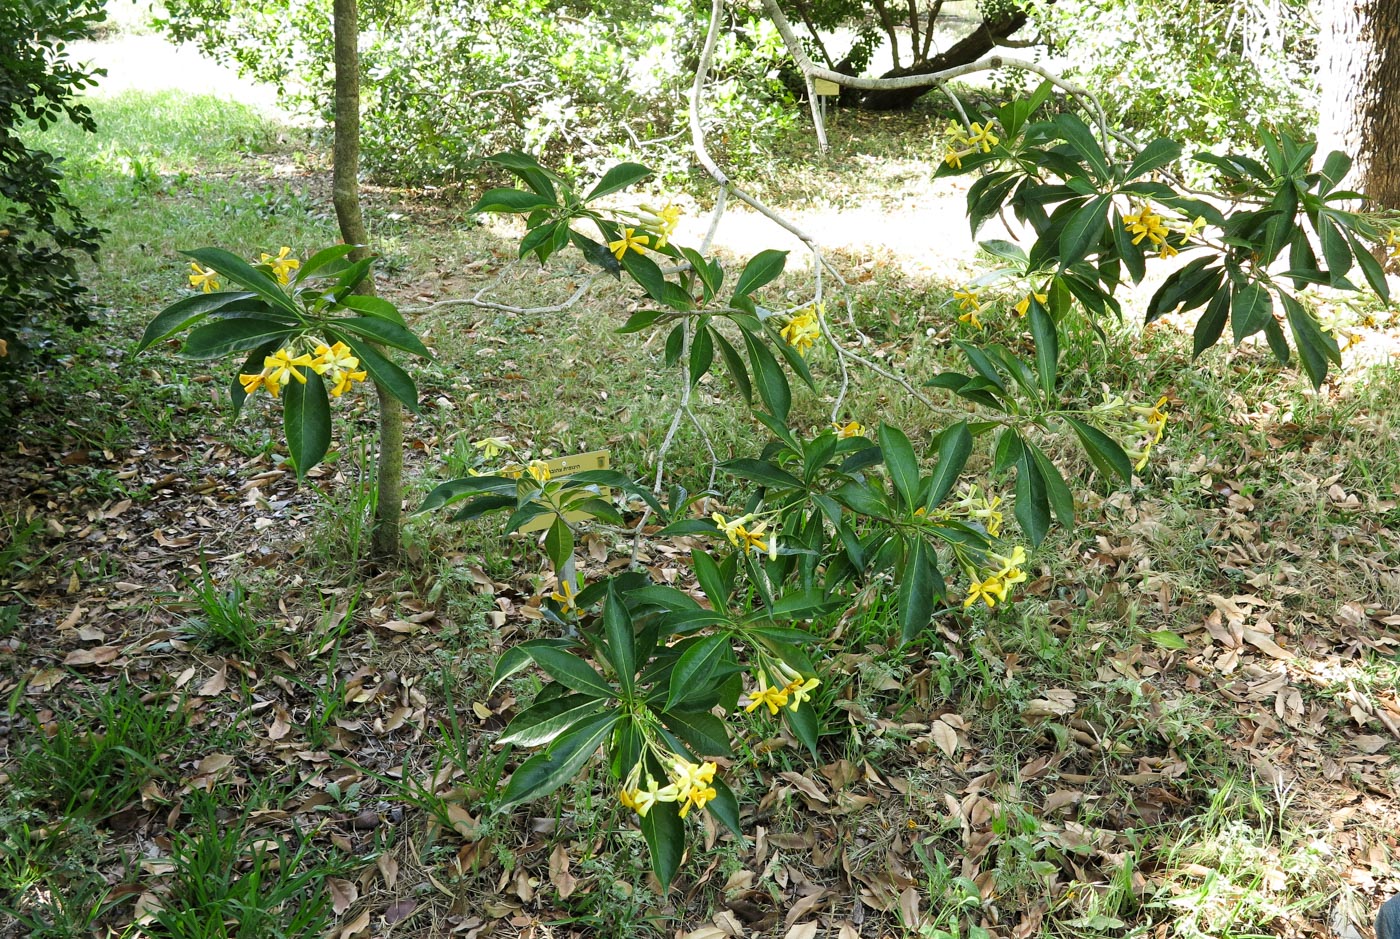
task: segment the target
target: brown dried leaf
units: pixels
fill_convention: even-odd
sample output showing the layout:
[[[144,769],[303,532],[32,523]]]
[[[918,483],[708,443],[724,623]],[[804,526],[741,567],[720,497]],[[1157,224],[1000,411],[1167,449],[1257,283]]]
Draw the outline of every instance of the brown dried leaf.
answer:
[[[386,925],[394,925],[403,920],[413,913],[417,905],[416,899],[408,898],[392,904],[384,913],[384,918]]]
[[[577,881],[569,872],[570,862],[564,845],[560,843],[555,846],[549,860],[550,880],[558,892],[561,899],[566,899],[573,893],[577,886]]]
[[[930,735],[937,746],[947,757],[953,758],[958,746],[958,738],[956,730],[941,720],[937,720],[930,726]]]
[[[376,861],[376,865],[383,879],[386,888],[392,890],[396,885],[399,868],[398,862],[388,854],[381,854]]]
[[[89,649],[78,649],[71,652],[64,658],[63,665],[74,666],[78,667],[107,664],[119,657],[120,651],[117,647],[109,646],[101,646]]]
[[[329,878],[327,882],[332,901],[333,910],[337,916],[343,915],[350,906],[358,899],[359,893],[358,888],[354,882],[341,878]]]

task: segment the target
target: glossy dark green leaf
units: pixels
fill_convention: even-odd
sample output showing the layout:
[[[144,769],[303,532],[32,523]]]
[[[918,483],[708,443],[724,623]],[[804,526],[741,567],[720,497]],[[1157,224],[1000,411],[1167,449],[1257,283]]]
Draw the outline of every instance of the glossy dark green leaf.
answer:
[[[750,459],[736,459],[720,464],[720,469],[733,476],[753,482],[761,486],[782,489],[803,489],[803,482],[770,462]]]
[[[714,345],[712,337],[712,331],[707,324],[697,324],[695,334],[691,341],[688,361],[689,379],[692,386],[699,382],[709,370],[714,358]]]
[[[1105,181],[1112,175],[1105,155],[1093,131],[1073,112],[1063,112],[1055,117],[1053,123],[1056,130],[1093,171],[1098,181]]]
[[[770,350],[759,340],[745,330],[743,335],[756,383],[761,398],[770,411],[779,421],[786,422],[791,409],[791,390],[786,377]]]
[[[328,338],[343,340],[360,361],[360,365],[379,388],[398,401],[411,412],[420,413],[418,394],[413,380],[405,370],[381,353],[370,343],[351,333],[339,334],[327,329]]]
[[[1352,266],[1353,256],[1343,235],[1328,213],[1319,213],[1315,226],[1320,237],[1324,256],[1333,284],[1337,285],[1337,279],[1345,276]]]
[[[1228,318],[1231,302],[1231,293],[1224,289],[1217,291],[1196,323],[1193,333],[1193,359],[1200,356],[1205,350],[1215,345],[1221,337]]]
[[[625,162],[616,165],[607,170],[601,179],[584,198],[585,202],[594,200],[626,188],[652,175],[652,171],[643,165],[630,162]]]
[[[916,504],[920,481],[918,460],[909,439],[899,428],[883,423],[878,430],[878,437],[884,462],[895,490],[899,495],[906,510],[912,511]]]
[[[724,723],[709,711],[691,711],[669,710],[659,715],[664,725],[702,756],[730,756],[732,752]]]
[[[247,303],[257,295],[250,292],[221,291],[208,294],[195,294],[175,302],[159,313],[147,326],[132,353],[138,354],[152,345],[194,326],[216,312],[233,308],[249,313],[260,306],[265,306],[262,301]]]
[[[938,506],[952,489],[963,470],[972,451],[973,439],[966,421],[960,421],[950,426],[940,433],[938,444],[938,462],[929,480],[929,484],[923,503],[924,509],[931,511]]]
[[[335,320],[336,328],[349,331],[378,343],[406,351],[424,358],[431,358],[429,351],[416,336],[406,328],[388,320],[375,317],[343,317]]]
[[[602,712],[606,705],[604,700],[576,693],[547,699],[521,711],[512,719],[497,743],[529,747],[545,746],[573,726]]]
[[[685,844],[684,823],[679,817],[679,809],[675,803],[662,802],[654,805],[646,815],[640,819],[640,825],[651,854],[653,870],[664,891],[669,887],[677,872],[684,854]]]
[[[1110,204],[1110,197],[1101,195],[1091,199],[1072,215],[1061,234],[1059,244],[1059,267],[1063,270],[1085,259],[1103,238],[1107,222],[1107,210]]]
[[[294,330],[284,321],[250,316],[241,316],[237,318],[220,319],[197,326],[189,333],[180,353],[188,358],[204,360],[219,358],[234,353],[247,352],[268,342],[287,338],[294,334]]]
[[[560,736],[543,752],[532,757],[515,770],[497,804],[497,811],[504,811],[518,804],[546,796],[575,775],[579,769],[595,752],[620,719],[617,712],[608,712],[582,722]]]
[[[210,247],[182,252],[204,266],[213,269],[227,279],[261,296],[276,309],[295,317],[298,313],[297,306],[285,292],[279,282],[268,273],[253,267],[241,258],[221,248]]]
[[[820,727],[817,716],[810,702],[803,704],[795,711],[788,707],[782,709],[782,716],[794,737],[806,747],[814,760],[819,759],[817,749]]]
[[[1268,290],[1257,282],[1249,282],[1235,289],[1232,297],[1230,318],[1234,339],[1237,344],[1265,328],[1266,323],[1272,320],[1273,302]]]
[[[331,434],[329,402],[327,392],[320,376],[308,368],[301,370],[307,380],[304,384],[293,380],[283,388],[284,410],[284,428],[289,456],[298,476],[302,477],[322,460],[329,446]]]
[[[736,284],[734,293],[736,297],[748,296],[754,291],[771,282],[781,275],[784,269],[788,252],[771,249],[767,249],[758,253],[747,263]]]
[[[617,279],[621,277],[622,267],[612,251],[605,245],[574,230],[568,230],[569,241],[579,249],[589,263]]]
[[[624,694],[629,696],[634,692],[637,667],[635,630],[631,616],[616,588],[615,582],[609,582],[608,592],[605,598],[602,617],[604,630],[607,641],[606,653],[613,666]]]
[[[556,516],[546,533],[544,540],[545,552],[556,572],[562,572],[574,552],[575,540],[571,527],[562,517]]]
[[[692,564],[700,585],[716,611],[722,611],[728,608],[730,588],[719,566],[710,555],[697,549],[692,551]]]
[[[714,335],[715,344],[719,350],[725,362],[727,368],[745,402],[751,404],[753,399],[753,392],[747,369],[740,355],[730,342],[717,331]]]
[[[1059,354],[1058,331],[1055,323],[1046,310],[1038,301],[1032,299],[1028,307],[1028,316],[1035,345],[1035,359],[1042,393],[1047,404],[1054,402]]]
[[[1075,418],[1067,416],[1065,418],[1075,432],[1091,461],[1104,477],[1118,476],[1124,482],[1131,482],[1132,464],[1121,445],[1102,431]]]
[[[1314,387],[1318,389],[1326,377],[1329,362],[1340,364],[1340,351],[1334,337],[1323,332],[1316,320],[1297,300],[1285,292],[1280,295],[1299,356]]]
[[[1074,524],[1074,503],[1073,496],[1057,467],[1041,449],[1029,444],[1025,444],[1026,451],[1030,454],[1034,461],[1046,488],[1047,497],[1056,519],[1067,529],[1072,529]]]
[[[730,638],[726,633],[701,638],[690,645],[675,664],[670,679],[665,710],[671,710],[686,700],[691,694],[708,687],[714,678],[717,667],[730,645]]]
[[[1034,458],[1030,455],[1028,446],[1023,443],[1021,447],[1021,455],[1017,465],[1017,476],[1015,486],[1015,502],[1014,513],[1032,547],[1038,546],[1044,539],[1050,527],[1051,513],[1046,483]]]
[[[512,188],[493,188],[484,193],[477,202],[468,211],[468,215],[486,212],[516,214],[525,214],[540,208],[556,206],[556,201],[536,193]]]
[[[740,822],[738,801],[730,787],[718,776],[713,779],[711,786],[716,790],[716,797],[707,803],[706,810],[726,827],[737,838],[743,843],[744,835]]]
[[[1152,141],[1134,158],[1127,171],[1126,179],[1133,180],[1169,165],[1180,158],[1182,151],[1181,145],[1166,138],[1157,138]]]
[[[551,646],[531,647],[530,656],[539,667],[557,681],[572,690],[600,698],[609,698],[615,696],[615,689],[593,668],[577,655]]]
[[[906,541],[904,564],[897,587],[897,614],[903,642],[908,643],[921,633],[930,623],[935,606],[942,599],[941,578],[937,575],[935,550],[920,537],[914,536]]]

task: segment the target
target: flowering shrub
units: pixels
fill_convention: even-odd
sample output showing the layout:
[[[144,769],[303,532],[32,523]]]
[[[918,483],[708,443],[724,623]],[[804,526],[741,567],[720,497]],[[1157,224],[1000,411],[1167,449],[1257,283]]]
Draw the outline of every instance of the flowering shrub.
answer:
[[[282,403],[288,455],[298,474],[303,476],[323,459],[331,439],[329,399],[341,397],[369,379],[411,410],[417,411],[417,391],[411,376],[384,351],[384,346],[427,358],[429,353],[393,305],[383,299],[354,293],[369,272],[372,261],[349,262],[346,258],[353,246],[339,245],[319,251],[303,263],[284,245],[276,255],[263,253],[255,266],[218,247],[190,251],[190,286],[200,291],[167,307],[148,326],[134,352],[187,332],[181,351],[189,358],[207,360],[247,353],[229,389],[236,415],[248,398],[261,390]]]

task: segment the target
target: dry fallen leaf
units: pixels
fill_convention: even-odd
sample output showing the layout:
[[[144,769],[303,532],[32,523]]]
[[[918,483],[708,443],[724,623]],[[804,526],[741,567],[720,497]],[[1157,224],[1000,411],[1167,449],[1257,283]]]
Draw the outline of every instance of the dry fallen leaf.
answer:
[[[958,747],[958,739],[956,730],[941,720],[937,720],[930,726],[930,735],[940,750],[949,758],[953,757]]]
[[[358,899],[359,893],[358,888],[354,882],[341,878],[329,878],[327,882],[331,897],[333,910],[337,916],[343,915],[350,906]]]

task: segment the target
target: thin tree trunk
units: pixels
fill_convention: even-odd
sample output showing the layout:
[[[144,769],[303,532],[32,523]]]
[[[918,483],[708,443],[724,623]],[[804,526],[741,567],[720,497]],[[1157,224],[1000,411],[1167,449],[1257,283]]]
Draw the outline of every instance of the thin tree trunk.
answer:
[[[1351,154],[1356,160],[1347,184],[1366,193],[1377,205],[1400,209],[1400,4],[1392,0],[1323,0],[1319,57],[1322,98],[1318,134],[1320,157],[1337,148]]]
[[[359,196],[360,112],[357,0],[333,0],[335,104],[333,162],[333,202],[342,238],[345,243],[358,246],[349,254],[355,262],[369,256],[367,245],[369,238],[363,219]],[[399,556],[402,506],[403,418],[401,404],[381,386],[376,385],[379,416],[379,453],[376,473],[377,493],[371,544],[372,558],[381,563],[393,564]],[[361,288],[362,293],[374,294],[373,281],[367,277]]]
[[[993,49],[999,40],[1009,37],[1025,24],[1028,16],[1020,10],[998,14],[983,21],[974,32],[935,57],[910,66],[893,68],[879,77],[888,78],[930,74],[975,61]],[[865,92],[858,99],[858,105],[869,110],[897,110],[911,107],[916,100],[931,89],[926,87]]]

